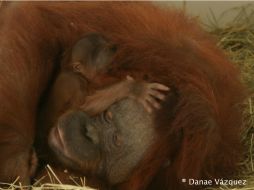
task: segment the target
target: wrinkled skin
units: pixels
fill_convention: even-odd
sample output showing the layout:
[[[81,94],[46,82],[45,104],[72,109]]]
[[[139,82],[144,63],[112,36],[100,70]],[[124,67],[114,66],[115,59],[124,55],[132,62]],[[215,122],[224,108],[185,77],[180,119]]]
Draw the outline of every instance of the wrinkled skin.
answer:
[[[130,99],[126,99],[111,106],[106,113],[90,118],[84,112],[78,111],[69,112],[59,118],[58,123],[50,132],[49,143],[52,149],[61,161],[70,168],[74,168],[78,170],[85,172],[97,171],[96,175],[106,177],[110,184],[114,184],[122,182],[127,178],[141,159],[145,152],[152,143],[155,135],[153,124],[153,114],[148,114],[141,105]]]

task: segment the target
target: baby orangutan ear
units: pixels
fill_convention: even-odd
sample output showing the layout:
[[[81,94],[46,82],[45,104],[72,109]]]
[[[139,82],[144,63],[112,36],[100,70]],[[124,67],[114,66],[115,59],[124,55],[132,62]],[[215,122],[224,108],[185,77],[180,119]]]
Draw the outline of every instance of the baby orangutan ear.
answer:
[[[79,61],[74,62],[72,64],[72,68],[74,72],[81,72],[82,67],[82,63]]]

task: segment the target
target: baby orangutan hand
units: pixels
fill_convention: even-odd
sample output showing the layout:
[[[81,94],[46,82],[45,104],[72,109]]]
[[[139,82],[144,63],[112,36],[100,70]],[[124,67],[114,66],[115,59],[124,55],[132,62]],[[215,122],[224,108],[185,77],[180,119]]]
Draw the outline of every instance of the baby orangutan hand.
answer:
[[[135,81],[132,77],[128,75],[126,78],[131,84],[129,97],[134,99],[141,103],[148,112],[151,113],[153,109],[154,108],[158,109],[162,106],[160,106],[160,101],[163,101],[165,98],[166,97],[164,93],[170,90],[170,88],[164,85],[159,83],[139,82]]]

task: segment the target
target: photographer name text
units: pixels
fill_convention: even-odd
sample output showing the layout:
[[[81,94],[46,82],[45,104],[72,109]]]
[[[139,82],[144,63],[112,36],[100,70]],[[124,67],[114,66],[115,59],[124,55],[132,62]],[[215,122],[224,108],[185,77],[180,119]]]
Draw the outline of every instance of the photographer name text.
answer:
[[[247,185],[247,180],[239,179],[206,179],[182,179],[182,182],[192,186],[211,186],[216,185],[233,186],[243,186]]]

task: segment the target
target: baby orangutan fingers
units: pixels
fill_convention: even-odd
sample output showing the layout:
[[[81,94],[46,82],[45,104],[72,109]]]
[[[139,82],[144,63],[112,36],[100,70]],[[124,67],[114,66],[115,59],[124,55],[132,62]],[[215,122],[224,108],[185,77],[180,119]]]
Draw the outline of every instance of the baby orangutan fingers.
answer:
[[[145,94],[147,95],[143,98],[136,99],[139,101],[137,102],[139,102],[144,106],[145,110],[149,113],[151,113],[154,108],[159,109],[160,109],[161,105],[160,107],[160,104],[156,98],[148,94]]]
[[[170,88],[162,84],[158,83],[148,83],[144,84],[144,86],[145,89],[144,94],[145,98],[149,98],[147,100],[151,103],[152,103],[156,105],[154,102],[156,102],[156,100],[165,100],[166,97],[165,92],[170,90]],[[156,107],[158,107],[157,105]]]
[[[153,112],[151,111],[153,110],[151,106],[148,102],[148,101],[141,99],[139,102],[143,105],[144,109],[149,113]]]
[[[152,95],[151,96],[160,100],[165,100],[166,96],[162,93],[161,92],[156,90],[150,89],[148,93],[150,94],[148,95]]]
[[[156,109],[160,109],[160,101],[166,100],[165,99],[165,92],[170,90],[170,88],[162,84],[158,83],[157,83],[139,82],[135,81],[132,77],[128,76],[126,78],[128,82],[128,85],[130,85],[129,97],[136,99],[139,102],[144,106],[145,110],[151,113],[154,108]]]
[[[150,84],[150,88],[157,90],[165,91],[169,91],[170,89],[170,88],[162,84],[158,83],[150,83],[149,86]]]
[[[168,87],[159,83],[149,83],[144,85],[145,90],[143,100],[142,98],[140,99],[146,102],[145,104],[145,106],[143,102],[143,104],[146,109],[146,111],[148,106],[151,110],[153,108],[160,109],[161,107],[159,101],[161,101],[165,100],[165,94],[161,91],[166,91],[171,90]]]
[[[152,107],[158,109],[162,108],[161,107],[160,104],[157,99],[151,96],[150,96],[146,98],[146,101],[150,104],[151,104]]]

